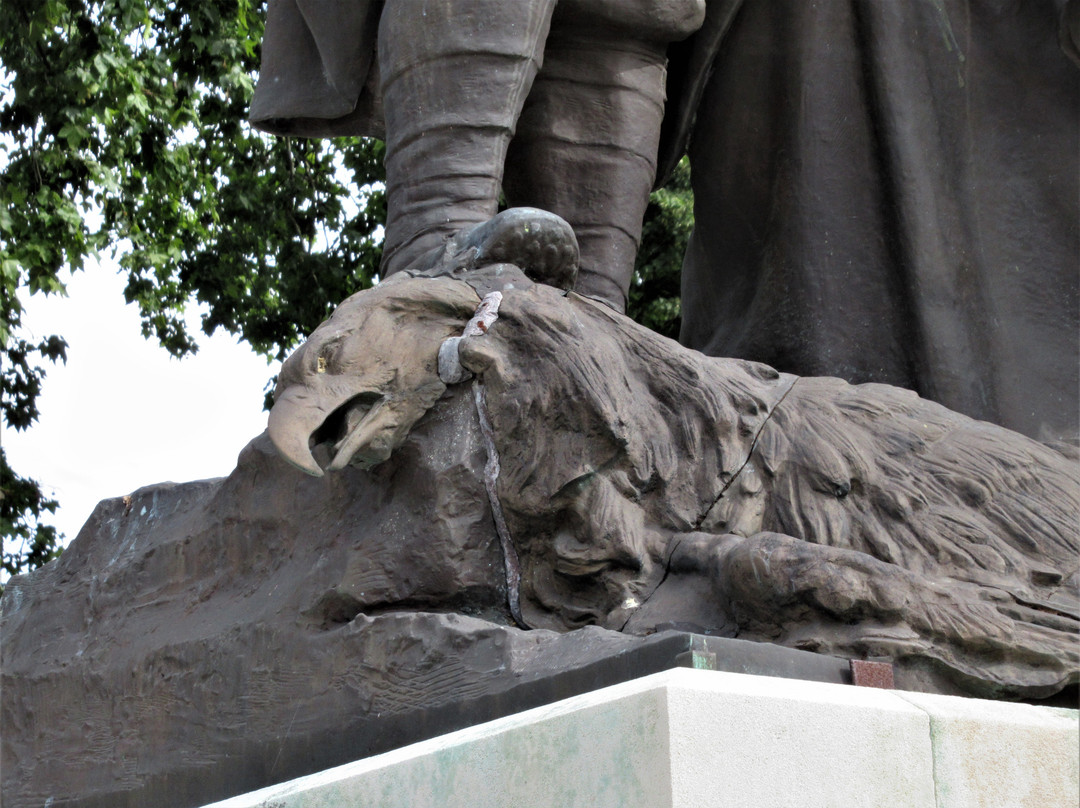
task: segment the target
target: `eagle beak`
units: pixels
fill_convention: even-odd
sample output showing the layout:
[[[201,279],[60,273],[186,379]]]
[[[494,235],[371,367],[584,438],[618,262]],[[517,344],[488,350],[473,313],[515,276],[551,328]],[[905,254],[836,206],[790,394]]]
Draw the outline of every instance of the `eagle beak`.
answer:
[[[325,474],[312,455],[310,441],[315,432],[325,421],[327,414],[319,404],[317,396],[313,392],[301,387],[289,387],[277,400],[269,413],[268,430],[271,440],[279,452],[290,464],[312,476],[321,477]]]

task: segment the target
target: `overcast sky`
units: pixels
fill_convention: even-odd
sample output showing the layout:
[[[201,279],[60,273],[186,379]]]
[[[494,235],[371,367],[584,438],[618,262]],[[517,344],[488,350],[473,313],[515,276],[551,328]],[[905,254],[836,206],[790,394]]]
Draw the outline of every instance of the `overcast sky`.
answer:
[[[126,494],[144,485],[165,481],[180,482],[229,474],[242,447],[265,428],[267,414],[261,410],[264,384],[278,369],[222,331],[210,339],[201,335],[199,354],[183,360],[172,359],[160,346],[142,339],[137,307],[123,304],[124,280],[108,262],[96,267],[89,263],[68,282],[68,298],[36,296],[22,299],[27,309],[23,319],[27,339],[59,334],[69,342],[67,365],[50,366],[39,405],[41,412],[39,423],[24,433],[5,428],[0,438],[15,473],[36,479],[61,502],[53,523],[72,540],[99,500]]]

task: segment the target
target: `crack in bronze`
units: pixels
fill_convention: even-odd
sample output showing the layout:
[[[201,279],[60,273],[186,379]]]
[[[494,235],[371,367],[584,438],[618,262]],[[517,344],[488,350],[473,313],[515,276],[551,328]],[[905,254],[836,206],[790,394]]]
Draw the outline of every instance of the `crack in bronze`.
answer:
[[[730,487],[739,476],[750,461],[756,449],[759,439],[765,428],[802,377],[795,377],[791,384],[772,408],[755,434],[745,458],[736,471],[724,485],[718,494],[694,523],[692,527],[694,531],[699,531],[703,523],[708,517]]]

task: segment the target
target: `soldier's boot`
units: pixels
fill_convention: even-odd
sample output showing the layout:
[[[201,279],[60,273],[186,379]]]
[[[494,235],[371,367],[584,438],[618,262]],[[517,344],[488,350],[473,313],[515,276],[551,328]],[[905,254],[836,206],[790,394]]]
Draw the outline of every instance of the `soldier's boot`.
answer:
[[[403,269],[440,247],[455,233],[492,218],[496,214],[508,143],[540,65],[556,0],[389,0],[380,20],[378,55],[386,129],[386,186],[388,209],[382,270],[384,276]]]
[[[510,147],[504,180],[507,199],[514,205],[528,205],[556,212],[572,224],[580,246],[580,263],[575,290],[603,301],[619,312],[625,311],[645,211],[656,173],[657,150],[664,111],[667,45],[692,33],[701,23],[705,9],[700,0],[658,4],[651,0],[618,4],[606,3],[590,4],[570,1],[559,4],[547,42],[544,64],[519,120],[517,133]],[[651,5],[683,12],[676,20],[649,14]],[[617,19],[587,20],[582,15],[619,14]],[[630,10],[641,13],[641,19],[630,20]]]

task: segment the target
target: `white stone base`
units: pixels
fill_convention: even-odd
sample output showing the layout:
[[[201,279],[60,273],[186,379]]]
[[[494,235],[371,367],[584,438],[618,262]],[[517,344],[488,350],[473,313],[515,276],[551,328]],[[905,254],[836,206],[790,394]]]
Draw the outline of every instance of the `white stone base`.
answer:
[[[701,806],[768,808],[828,806],[877,808],[999,806],[1003,808],[1076,808],[1080,802],[1080,723],[1078,711],[689,669],[675,669],[537,708],[218,803],[215,808],[419,808],[430,806],[470,808],[655,808]]]

